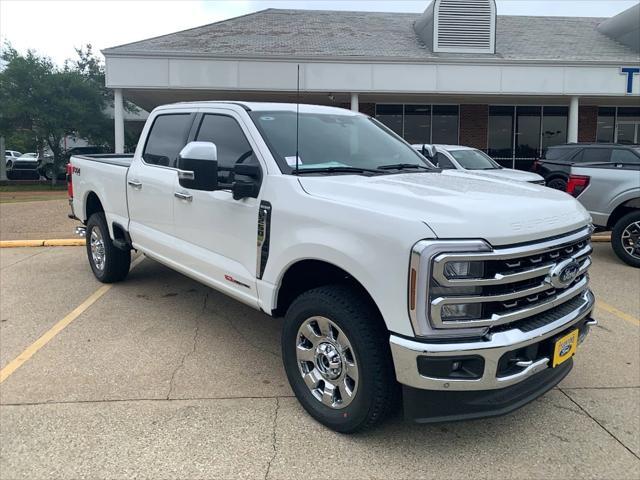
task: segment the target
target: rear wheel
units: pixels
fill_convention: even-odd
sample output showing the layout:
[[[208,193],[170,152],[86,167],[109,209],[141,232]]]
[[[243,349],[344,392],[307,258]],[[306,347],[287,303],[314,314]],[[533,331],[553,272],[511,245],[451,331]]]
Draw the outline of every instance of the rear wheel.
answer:
[[[331,429],[344,433],[353,433],[376,425],[392,412],[399,397],[399,386],[395,379],[389,344],[389,335],[376,308],[359,292],[347,286],[335,285],[313,289],[299,296],[288,309],[282,334],[282,346],[284,366],[291,386],[298,399],[307,412],[318,421]]]
[[[567,187],[567,183],[564,179],[560,178],[555,178],[547,182],[546,186],[550,188],[559,190],[564,191],[566,191]]]
[[[86,234],[86,246],[88,259],[95,277],[100,281],[104,283],[113,283],[123,280],[127,275],[129,271],[131,258],[131,250],[122,250],[114,246],[109,233],[104,213],[101,212],[92,214],[87,223]]]
[[[612,231],[611,241],[613,250],[620,259],[632,267],[640,268],[640,211],[635,211],[627,214],[617,221]]]

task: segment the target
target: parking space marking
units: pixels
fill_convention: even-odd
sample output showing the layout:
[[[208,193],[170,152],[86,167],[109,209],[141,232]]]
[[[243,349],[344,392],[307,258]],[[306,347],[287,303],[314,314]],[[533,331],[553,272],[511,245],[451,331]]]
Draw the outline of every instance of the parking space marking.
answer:
[[[26,362],[36,353],[55,337],[71,323],[112,288],[113,284],[108,284],[102,286],[92,294],[83,302],[28,347],[17,357],[0,370],[0,384]],[[130,270],[132,270],[145,258],[142,255],[133,261]]]
[[[640,326],[640,320],[629,314],[618,309],[617,308],[602,301],[598,300],[596,304],[596,307],[605,311],[619,318],[637,326]]]

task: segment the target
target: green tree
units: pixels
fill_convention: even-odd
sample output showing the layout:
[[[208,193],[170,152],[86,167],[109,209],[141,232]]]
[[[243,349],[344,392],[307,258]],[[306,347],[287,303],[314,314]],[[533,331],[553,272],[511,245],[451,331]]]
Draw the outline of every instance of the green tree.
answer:
[[[104,64],[94,54],[90,44],[77,50],[77,59],[65,62],[63,67],[58,67],[49,59],[29,50],[23,55],[6,43],[0,57],[4,66],[0,74],[0,134],[11,139],[21,139],[20,143],[26,147],[34,144],[41,154],[46,146],[53,152],[55,164],[64,162],[63,140],[68,135],[85,138],[91,143],[108,147],[113,146],[113,122],[105,113],[106,107],[112,103],[111,92],[105,88]],[[133,105],[127,103],[126,108],[130,111],[136,110]]]

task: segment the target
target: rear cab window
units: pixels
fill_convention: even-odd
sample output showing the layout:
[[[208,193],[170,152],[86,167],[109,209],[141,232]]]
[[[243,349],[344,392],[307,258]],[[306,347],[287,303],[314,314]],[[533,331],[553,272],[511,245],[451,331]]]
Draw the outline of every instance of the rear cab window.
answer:
[[[145,163],[152,165],[168,167],[176,167],[178,154],[187,143],[188,134],[193,120],[193,114],[189,113],[172,113],[170,114],[162,114],[156,117],[148,135],[142,157]]]

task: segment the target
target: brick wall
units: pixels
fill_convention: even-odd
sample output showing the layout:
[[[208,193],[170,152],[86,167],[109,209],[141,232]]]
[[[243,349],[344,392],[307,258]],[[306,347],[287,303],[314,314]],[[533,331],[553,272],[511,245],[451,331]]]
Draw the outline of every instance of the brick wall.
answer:
[[[460,104],[459,141],[461,145],[477,148],[483,150],[487,148],[488,109],[488,105]]]
[[[597,122],[598,106],[579,106],[578,142],[595,142],[597,133]]]

